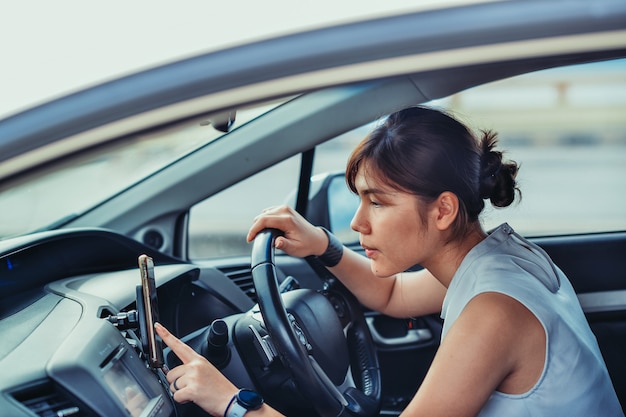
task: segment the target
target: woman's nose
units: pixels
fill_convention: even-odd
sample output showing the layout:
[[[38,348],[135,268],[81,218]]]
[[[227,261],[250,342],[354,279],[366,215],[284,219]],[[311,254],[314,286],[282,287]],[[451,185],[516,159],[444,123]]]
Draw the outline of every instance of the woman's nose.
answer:
[[[367,223],[362,212],[362,204],[360,204],[355,213],[351,221],[350,225],[353,230],[359,233],[368,233]]]

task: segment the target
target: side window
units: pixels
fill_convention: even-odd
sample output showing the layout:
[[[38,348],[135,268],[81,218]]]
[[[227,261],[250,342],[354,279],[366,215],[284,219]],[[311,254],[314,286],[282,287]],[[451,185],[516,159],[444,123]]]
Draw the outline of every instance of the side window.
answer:
[[[540,71],[484,85],[425,104],[444,109],[463,121],[478,134],[482,130],[492,130],[498,133],[500,149],[505,151],[505,157],[517,161],[521,166],[518,179],[523,199],[506,208],[498,210],[487,203],[481,217],[484,229],[488,230],[508,221],[519,233],[528,236],[541,236],[626,230],[626,92],[626,60],[616,60]],[[331,227],[346,244],[356,241],[355,235],[350,233],[349,223],[356,207],[344,184],[336,179],[331,184],[328,193]],[[342,162],[336,169],[343,170],[350,151],[372,126],[371,125],[348,133],[321,147],[320,156],[325,152]],[[331,169],[321,163],[318,172]]]
[[[505,150],[505,156],[522,165],[518,177],[523,199],[504,209],[496,209],[487,204],[481,218],[485,229],[490,229],[506,221],[525,236],[543,236],[619,230],[626,229],[626,135],[626,59],[546,70],[484,85],[425,104],[444,109],[465,122],[475,131],[492,130],[498,132],[500,149]],[[191,209],[189,253],[191,259],[208,259],[214,257],[248,255],[251,247],[245,241],[245,235],[254,216],[265,207],[279,203],[291,204],[298,180],[300,157],[296,156],[231,187]],[[377,121],[329,140],[317,148],[313,175],[343,172],[351,151]],[[346,243],[358,242],[358,237],[349,226],[358,202],[347,188],[342,177],[337,177],[328,185],[329,216],[332,230]]]
[[[288,196],[297,188],[301,156],[297,155],[240,182],[196,205],[190,211],[188,248],[190,259],[208,259],[227,256],[250,255],[251,246],[246,242],[245,238],[254,217],[260,213],[266,207],[278,204],[287,203]]]
[[[474,88],[431,104],[446,108],[475,130],[490,129],[498,132],[500,148],[505,151],[505,157],[517,161],[521,166],[518,177],[522,198],[520,202],[504,209],[497,209],[487,204],[482,219],[485,229],[493,228],[506,220],[520,233],[529,236],[539,236],[626,230],[626,180],[626,59],[546,70],[492,83]]]

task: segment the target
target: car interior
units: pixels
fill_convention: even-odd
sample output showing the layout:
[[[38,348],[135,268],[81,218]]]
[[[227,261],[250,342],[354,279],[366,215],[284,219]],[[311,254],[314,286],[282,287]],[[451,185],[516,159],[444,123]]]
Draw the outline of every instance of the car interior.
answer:
[[[344,178],[341,171],[314,176],[316,149],[324,143],[403,108],[442,99],[483,84],[545,69],[626,58],[623,47],[592,51],[507,59],[382,77],[266,98],[272,109],[231,129],[236,114],[266,101],[241,102],[241,107],[185,116],[118,137],[114,140],[48,163],[44,167],[4,181],[2,187],[47,175],[58,167],[73,164],[145,136],[178,131],[207,122],[220,131],[219,135],[87,210],[34,233],[0,241],[0,332],[3,340],[0,344],[0,414],[9,416],[54,415],[99,416],[206,416],[195,404],[176,404],[171,398],[163,370],[146,366],[146,342],[139,315],[144,311],[137,258],[144,253],[153,259],[159,322],[215,364],[235,385],[257,389],[271,405],[288,415],[320,415],[397,416],[416,392],[437,350],[443,325],[439,315],[395,319],[363,308],[331,273],[314,260],[289,257],[271,246],[276,234],[269,231],[248,246],[250,254],[189,257],[193,240],[190,213],[196,204],[224,192],[250,177],[295,156],[298,166],[292,175],[293,195],[275,191],[272,183],[262,184],[258,192],[282,205],[288,201],[311,222],[332,231],[338,228],[329,189]],[[571,280],[598,341],[622,406],[626,405],[626,279],[626,229],[605,232],[528,237],[545,249]],[[169,349],[164,349],[164,362],[170,369],[180,363]],[[354,251],[363,251],[357,242],[344,242]]]

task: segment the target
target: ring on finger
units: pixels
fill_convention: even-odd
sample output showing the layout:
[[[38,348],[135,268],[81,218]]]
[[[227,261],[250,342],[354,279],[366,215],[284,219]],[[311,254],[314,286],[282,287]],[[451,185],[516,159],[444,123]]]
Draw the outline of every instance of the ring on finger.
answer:
[[[179,377],[175,379],[173,383],[174,391],[178,391],[180,389],[177,385],[177,382],[180,377]]]

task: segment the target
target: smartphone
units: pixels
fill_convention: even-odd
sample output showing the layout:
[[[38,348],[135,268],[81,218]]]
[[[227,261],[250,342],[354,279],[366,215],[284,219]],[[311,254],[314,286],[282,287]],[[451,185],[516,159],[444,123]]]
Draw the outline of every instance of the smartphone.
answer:
[[[153,259],[144,254],[139,256],[138,260],[141,278],[141,285],[137,287],[137,309],[139,317],[140,330],[143,352],[147,355],[148,363],[151,368],[163,368],[164,364],[163,350],[160,342],[157,337],[154,327],[155,322],[159,321],[159,315]]]

